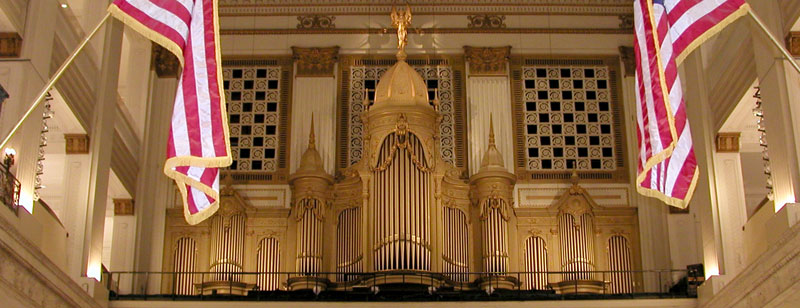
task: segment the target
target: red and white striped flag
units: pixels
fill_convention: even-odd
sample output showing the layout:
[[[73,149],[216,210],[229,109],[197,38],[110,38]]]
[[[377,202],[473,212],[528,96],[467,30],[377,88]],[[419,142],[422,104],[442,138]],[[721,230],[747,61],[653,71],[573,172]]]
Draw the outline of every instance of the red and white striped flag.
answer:
[[[215,213],[219,205],[219,168],[229,166],[231,162],[228,127],[220,63],[219,34],[219,21],[217,9],[217,0],[115,0],[108,9],[112,15],[176,55],[183,67],[177,89],[167,150],[167,159],[164,169],[164,173],[175,180],[182,194],[186,221],[190,224],[197,224]]]
[[[637,133],[639,150],[637,188],[641,194],[658,198],[668,204],[680,208],[687,208],[698,179],[697,161],[693,149],[691,133],[687,117],[682,86],[678,74],[678,66],[688,54],[710,37],[735,20],[747,13],[748,7],[744,0],[634,0],[634,19],[635,31],[634,46],[637,64],[636,78],[637,104]]]

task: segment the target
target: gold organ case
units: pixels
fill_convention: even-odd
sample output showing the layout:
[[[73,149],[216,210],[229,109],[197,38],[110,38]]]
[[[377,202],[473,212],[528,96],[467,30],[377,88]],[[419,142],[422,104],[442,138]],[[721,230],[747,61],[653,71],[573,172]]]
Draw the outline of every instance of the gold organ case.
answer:
[[[641,279],[634,271],[640,268],[636,209],[631,207],[607,207],[599,205],[582,185],[574,171],[570,182],[548,206],[532,207],[515,204],[516,184],[520,177],[509,171],[496,145],[492,115],[481,114],[489,120],[489,139],[478,170],[468,178],[464,169],[442,159],[439,138],[440,116],[437,96],[430,100],[425,80],[406,61],[406,54],[400,45],[396,63],[385,72],[376,86],[373,101],[365,94],[360,119],[363,124],[363,158],[339,172],[336,178],[325,171],[323,160],[316,146],[313,115],[307,148],[296,171],[287,178],[291,193],[291,208],[253,206],[241,193],[258,189],[227,174],[222,182],[221,207],[215,216],[195,226],[186,225],[178,208],[168,208],[163,271],[182,272],[163,278],[162,288],[165,293],[244,295],[253,290],[351,290],[357,287],[380,287],[404,284],[461,290],[495,290],[508,289],[553,290],[560,293],[628,293],[642,287]],[[210,272],[204,275],[185,272]],[[539,182],[525,181],[530,186]]]

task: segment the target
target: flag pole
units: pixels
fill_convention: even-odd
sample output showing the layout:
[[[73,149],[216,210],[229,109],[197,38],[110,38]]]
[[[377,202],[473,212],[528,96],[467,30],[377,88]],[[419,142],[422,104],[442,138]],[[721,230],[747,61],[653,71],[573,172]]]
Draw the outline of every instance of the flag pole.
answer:
[[[800,74],[800,65],[796,62],[794,58],[785,47],[772,33],[766,26],[760,18],[749,8],[748,13],[753,19],[759,27],[768,37],[771,41],[781,52],[786,60],[788,60],[795,70]]]
[[[9,133],[0,144],[0,149],[4,148],[24,122],[33,112],[39,105],[53,86],[61,77],[69,65],[71,65],[76,57],[85,47],[93,36],[98,32],[101,27],[110,17],[110,13],[106,13],[106,14],[93,30],[84,38],[72,53],[59,68],[53,76],[49,80],[39,93],[27,111],[18,121]]]

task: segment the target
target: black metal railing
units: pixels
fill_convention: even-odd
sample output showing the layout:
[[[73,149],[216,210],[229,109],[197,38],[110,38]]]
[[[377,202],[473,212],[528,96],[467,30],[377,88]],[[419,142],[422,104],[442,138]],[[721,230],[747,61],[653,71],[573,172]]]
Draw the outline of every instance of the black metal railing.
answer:
[[[0,163],[0,202],[2,203],[16,214],[18,214],[20,191],[20,183],[12,173],[8,169],[6,165]]]
[[[215,300],[234,299],[238,301],[301,301],[305,300],[338,301],[345,300],[368,301],[387,301],[410,300],[416,301],[511,300],[598,299],[647,298],[682,298],[693,297],[684,285],[670,283],[674,280],[685,281],[687,270],[648,270],[644,271],[593,271],[580,273],[594,277],[592,282],[595,288],[592,292],[582,288],[586,280],[564,281],[564,278],[574,276],[577,272],[507,272],[501,273],[479,272],[454,272],[392,271],[347,273],[349,281],[335,281],[344,273],[332,272],[303,273],[299,272],[236,272],[228,277],[237,277],[226,281],[213,280],[221,273],[212,272],[105,272],[103,279],[110,291],[110,300]],[[613,293],[612,277],[619,277],[621,273],[632,278],[634,287],[623,293]],[[258,285],[260,275],[268,275],[278,280],[280,288],[272,290],[263,290]],[[545,275],[549,284],[542,288],[536,289],[525,283],[526,278]],[[188,278],[195,287],[189,294],[175,290],[175,280]],[[292,291],[292,285],[299,281],[310,281],[321,287]],[[466,282],[450,279],[450,277],[465,277],[471,278]],[[557,291],[552,287],[557,282],[562,292]],[[202,289],[213,284],[216,290]]]

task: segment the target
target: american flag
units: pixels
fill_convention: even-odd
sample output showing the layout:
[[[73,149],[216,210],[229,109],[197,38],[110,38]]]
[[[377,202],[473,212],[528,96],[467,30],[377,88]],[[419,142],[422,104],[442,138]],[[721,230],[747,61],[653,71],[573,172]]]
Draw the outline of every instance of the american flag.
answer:
[[[747,13],[748,7],[744,0],[634,0],[634,20],[635,30],[634,47],[637,65],[635,82],[637,94],[637,132],[639,152],[638,163],[637,190],[644,195],[655,197],[670,205],[681,208],[687,207],[697,182],[698,176],[697,162],[693,148],[691,133],[686,113],[683,91],[678,73],[678,66],[686,56],[703,42],[739,17]]]
[[[231,162],[228,127],[220,64],[219,33],[219,21],[217,9],[217,0],[116,0],[109,6],[109,12],[129,26],[169,50],[177,56],[183,66],[176,94],[167,150],[167,159],[164,169],[165,174],[174,179],[182,194],[186,221],[190,224],[197,224],[215,213],[219,205],[219,168],[229,166]]]

